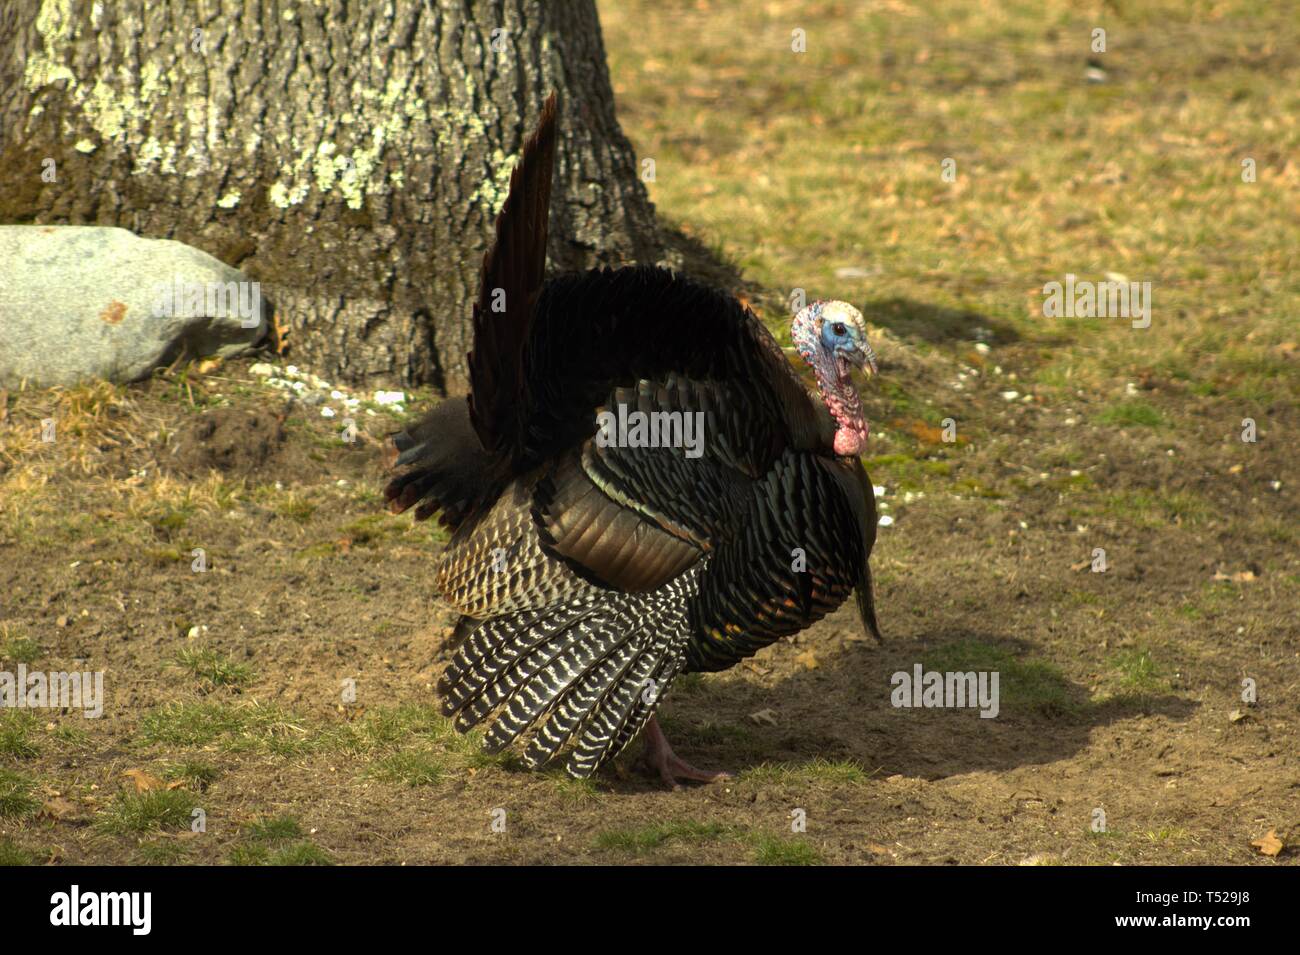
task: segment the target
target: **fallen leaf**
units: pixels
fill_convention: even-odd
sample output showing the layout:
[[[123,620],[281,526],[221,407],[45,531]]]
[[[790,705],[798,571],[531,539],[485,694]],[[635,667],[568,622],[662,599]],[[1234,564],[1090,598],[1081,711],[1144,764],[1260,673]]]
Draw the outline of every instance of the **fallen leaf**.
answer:
[[[795,658],[795,662],[806,669],[810,670],[817,669],[819,665],[817,658],[813,650],[809,649],[799,654]]]
[[[278,313],[273,313],[271,323],[272,343],[272,347],[276,354],[282,355],[286,352],[287,340],[290,334],[290,328],[281,322]]]
[[[133,780],[135,784],[137,793],[143,793],[152,790],[165,788],[165,784],[162,780],[139,769],[126,770],[122,775]]]
[[[1277,835],[1276,830],[1270,830],[1265,836],[1259,839],[1251,841],[1251,845],[1259,850],[1262,855],[1273,857],[1279,856],[1285,847],[1283,840]]]
[[[1085,569],[1091,566],[1091,561],[1086,559],[1070,565],[1070,569],[1077,572]]]
[[[1219,581],[1246,582],[1256,580],[1256,574],[1249,570],[1245,570],[1232,574],[1225,574],[1219,571],[1214,574],[1213,580]]]
[[[62,820],[72,818],[78,815],[78,807],[67,799],[60,797],[55,797],[45,802],[38,814],[38,818],[42,818],[54,820]]]
[[[755,723],[761,725],[776,726],[777,722],[775,710],[768,708],[749,714],[749,719]]]

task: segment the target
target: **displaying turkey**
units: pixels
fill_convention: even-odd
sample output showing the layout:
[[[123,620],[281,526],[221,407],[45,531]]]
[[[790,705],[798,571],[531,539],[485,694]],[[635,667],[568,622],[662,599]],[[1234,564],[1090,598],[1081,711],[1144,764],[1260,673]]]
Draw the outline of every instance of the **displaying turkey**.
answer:
[[[806,389],[767,329],[733,297],[655,266],[603,269],[544,280],[550,187],[556,147],[556,104],[552,94],[515,170],[482,270],[468,359],[470,394],[442,402],[417,424],[392,438],[390,462],[400,470],[384,491],[394,514],[414,506],[417,521],[436,515],[453,533],[436,571],[436,587],[460,617],[461,642],[438,687],[444,711],[461,731],[487,722],[485,747],[496,752],[520,740],[524,762],[536,768],[567,752],[567,772],[588,777],[645,729],[647,761],[666,784],[726,776],[697,770],[672,753],[654,712],[678,674],[723,669],[834,611],[855,588],[862,622],[878,640],[868,563],[877,524],[871,485],[858,457],[869,431],[849,371],[876,367],[861,314],[844,302],[816,302],[797,312],[792,327],[794,345],[816,376],[819,394]]]

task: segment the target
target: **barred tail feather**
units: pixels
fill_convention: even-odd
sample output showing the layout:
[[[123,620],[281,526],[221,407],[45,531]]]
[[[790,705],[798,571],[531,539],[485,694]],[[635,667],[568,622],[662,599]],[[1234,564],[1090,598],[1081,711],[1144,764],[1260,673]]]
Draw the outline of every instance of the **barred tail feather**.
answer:
[[[533,768],[548,764],[572,737],[600,702],[607,688],[615,682],[627,663],[627,653],[614,653],[597,662],[556,705],[549,719],[542,723],[529,742],[524,755],[525,763]]]
[[[670,668],[667,661],[661,661],[646,682],[647,688],[653,687],[653,691],[640,694],[633,709],[629,712],[615,740],[614,751],[621,752],[636,736],[656,710],[659,700],[667,691],[673,680],[681,671],[680,666]]]
[[[498,752],[512,743],[545,712],[553,708],[556,702],[568,693],[573,684],[603,660],[624,652],[622,635],[601,626],[602,621],[585,617],[530,654],[526,666],[492,685],[476,705],[476,711],[484,717],[502,699],[509,697],[502,712],[486,735],[485,744],[489,751]]]
[[[567,745],[572,751],[565,768],[573,776],[586,778],[615,756],[639,733],[683,664],[690,633],[686,603],[697,587],[698,568],[693,568],[653,592],[638,594],[609,592],[594,600],[590,597],[538,612],[508,614],[484,622],[469,636],[438,684],[446,716],[456,715],[456,729],[464,731],[497,714],[485,736],[485,749],[496,753],[528,733],[523,759],[532,768],[550,763]]]
[[[506,615],[487,621],[472,632],[456,655],[440,681],[439,690],[443,697],[443,713],[450,716],[459,712],[457,727],[462,731],[473,728],[493,707],[480,712],[478,706],[492,688],[498,685],[512,687],[517,684],[515,676],[522,661],[525,665],[533,650],[557,637],[563,637],[568,624],[580,616],[583,607],[570,605],[552,612],[530,611]]]
[[[649,683],[652,672],[660,670],[663,659],[660,654],[644,652],[635,657],[627,669],[625,678],[611,687],[586,723],[565,768],[571,775],[582,778],[591,775],[603,764],[618,754],[640,730],[653,712],[667,686]],[[681,669],[682,661],[678,660],[666,676],[669,682]]]

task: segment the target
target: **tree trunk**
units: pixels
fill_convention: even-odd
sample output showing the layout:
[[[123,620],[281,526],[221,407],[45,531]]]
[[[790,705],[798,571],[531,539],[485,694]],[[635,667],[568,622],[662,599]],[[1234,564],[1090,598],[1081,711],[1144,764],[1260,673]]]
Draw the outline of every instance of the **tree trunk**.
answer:
[[[259,281],[287,335],[287,357],[325,377],[370,386],[427,383],[449,393],[463,389],[470,308],[477,272],[516,157],[550,89],[560,91],[561,146],[554,192],[549,264],[559,269],[659,259],[662,250],[632,149],[618,127],[594,0],[319,0],[292,4],[263,0],[151,0],[147,3],[82,0],[6,0],[0,8],[0,223],[118,224],[145,236],[176,238],[200,247]]]

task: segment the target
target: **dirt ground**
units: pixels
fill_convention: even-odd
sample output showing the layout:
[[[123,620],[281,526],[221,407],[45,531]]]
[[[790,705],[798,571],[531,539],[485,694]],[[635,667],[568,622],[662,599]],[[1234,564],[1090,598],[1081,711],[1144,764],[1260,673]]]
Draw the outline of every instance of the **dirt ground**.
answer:
[[[1295,506],[1291,490],[1271,491],[1264,477],[1287,472],[1295,451],[1274,442],[1242,447],[1207,410],[1197,431],[1166,440],[1083,423],[1066,428],[1060,409],[1006,406],[997,393],[973,393],[989,435],[955,451],[935,444],[929,463],[958,463],[967,495],[934,491],[949,475],[926,476],[922,496],[905,505],[896,483],[882,497],[896,523],[882,530],[875,558],[885,645],[869,642],[849,608],[728,673],[684,679],[667,699],[665,728],[690,760],[735,771],[732,782],[666,793],[628,758],[592,784],[523,771],[454,737],[431,706],[449,623],[427,581],[440,540],[430,527],[380,513],[378,438],[396,424],[386,413],[360,417],[360,439],[349,445],[315,408],[266,387],[244,362],[201,375],[79,395],[35,391],[10,397],[7,428],[30,428],[52,412],[83,433],[27,452],[45,466],[8,475],[0,565],[5,656],[39,670],[104,670],[107,702],[102,718],[27,710],[1,718],[0,765],[30,801],[0,821],[6,852],[29,861],[580,862],[1074,863],[1145,862],[1294,863],[1290,849],[1270,858],[1250,844],[1273,831],[1285,840],[1300,822],[1297,711],[1296,551],[1239,527]],[[890,676],[919,662],[932,669],[998,669],[1002,675],[1001,713],[893,708]],[[1120,519],[1086,505],[1097,488],[1112,494],[1194,493],[1213,503],[1203,514]],[[1017,466],[1014,449],[1027,442],[1085,449],[1075,468],[1038,472]],[[1092,546],[1105,546],[1109,570],[1091,572]],[[1258,704],[1242,703],[1242,679],[1257,681]],[[189,832],[193,807],[206,813],[206,833]],[[193,548],[205,549],[208,571],[192,571]],[[930,372],[893,368],[904,381]]]
[[[104,671],[103,717],[50,709],[0,713],[0,863],[149,863],[1296,864],[1300,859],[1300,485],[1300,348],[1296,347],[1297,139],[1295,24],[1270,5],[1236,3],[1199,17],[1162,2],[1111,14],[1103,83],[1085,78],[1089,18],[1066,2],[1042,5],[635,2],[601,4],[621,120],[639,151],[659,159],[651,197],[709,276],[743,293],[780,336],[789,286],[863,305],[882,364],[863,396],[872,435],[865,461],[886,516],[873,559],[884,645],[866,639],[851,607],[726,673],[680,679],[665,700],[662,725],[682,757],[733,773],[730,782],[666,792],[627,756],[590,783],[522,770],[511,756],[487,757],[437,715],[433,691],[452,628],[430,585],[440,533],[382,511],[380,440],[432,397],[419,393],[399,411],[368,398],[353,407],[312,387],[274,386],[253,360],[289,364],[289,354],[172,370],[144,384],[0,393],[0,671]],[[1044,322],[1036,297],[1045,279],[1113,270],[1155,282],[1158,310],[1146,335],[1098,320]],[[1000,673],[1001,712],[893,707],[890,677],[915,668]],[[788,49],[791,22],[808,29],[808,60],[771,62]],[[1259,158],[1260,180],[1243,189],[1238,161],[1247,147]],[[957,156],[958,182],[939,179],[943,157]],[[349,413],[359,428],[355,442],[339,437]],[[1256,422],[1257,441],[1242,441],[1243,418]]]

